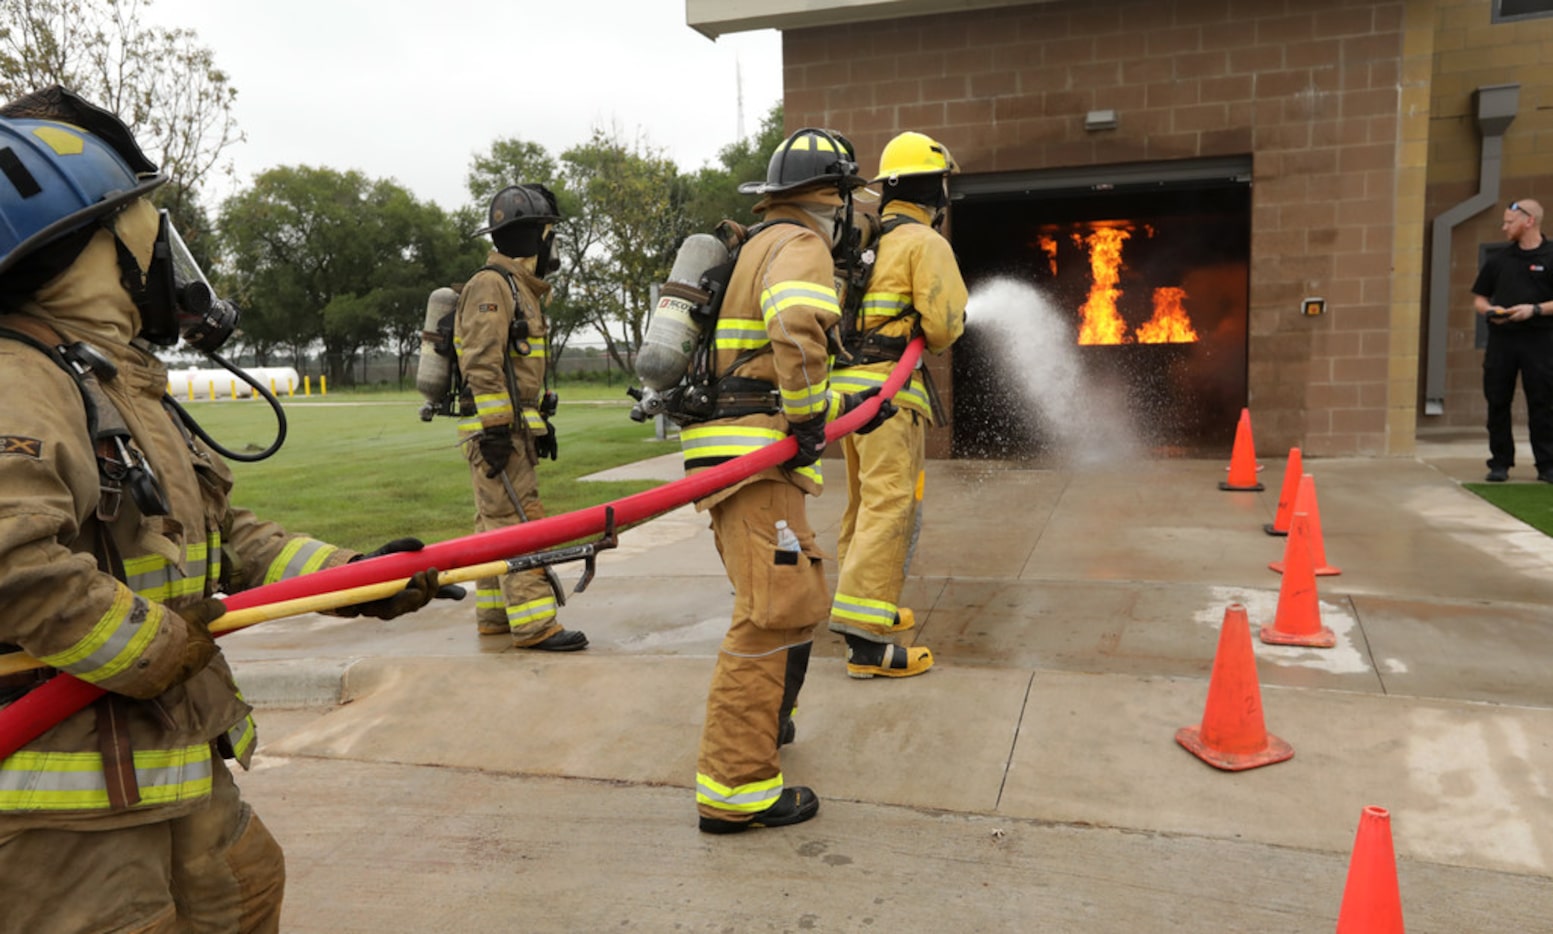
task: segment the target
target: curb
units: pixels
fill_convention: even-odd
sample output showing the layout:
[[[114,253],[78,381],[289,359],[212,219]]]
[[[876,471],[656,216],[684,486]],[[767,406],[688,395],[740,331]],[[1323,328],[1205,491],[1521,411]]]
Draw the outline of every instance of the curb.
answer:
[[[347,672],[360,657],[327,659],[309,658],[231,662],[231,668],[244,700],[255,708],[333,707],[342,703],[345,696],[344,682]]]

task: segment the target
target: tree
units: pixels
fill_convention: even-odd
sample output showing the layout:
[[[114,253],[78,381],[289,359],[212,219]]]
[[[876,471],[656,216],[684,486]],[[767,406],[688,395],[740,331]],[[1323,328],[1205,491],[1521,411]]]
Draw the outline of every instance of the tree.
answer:
[[[691,195],[685,209],[692,231],[710,231],[722,218],[730,218],[750,225],[758,219],[751,210],[757,199],[736,191],[740,183],[765,179],[770,156],[785,139],[783,107],[780,101],[765,115],[756,136],[726,145],[718,154],[718,166],[705,166],[687,179]]]
[[[226,202],[219,223],[229,262],[228,277],[244,309],[243,337],[255,347],[288,347],[299,369],[310,345],[322,343],[329,379],[342,384],[354,383],[354,358],[363,349],[389,343],[398,355],[401,375],[418,340],[428,292],[460,276],[478,261],[478,251],[461,234],[451,218],[434,204],[421,204],[395,182],[367,179],[360,173],[300,166],[274,168],[260,175],[253,186]]]
[[[553,190],[556,186],[556,161],[541,144],[514,138],[497,139],[486,154],[474,156],[466,176],[466,188],[471,198],[470,205],[477,209],[481,219],[485,217],[491,200],[497,192],[511,185],[529,183],[540,183]]]
[[[62,85],[121,117],[153,160],[158,161],[172,181],[157,192],[156,201],[180,218],[203,216],[196,206],[200,185],[220,165],[223,152],[243,138],[231,109],[237,92],[193,31],[145,25],[140,15],[150,0],[0,0],[0,96],[8,100],[53,84]],[[192,248],[207,230],[182,229]]]
[[[666,279],[679,241],[686,235],[683,189],[675,163],[640,140],[627,144],[615,133],[596,128],[589,142],[563,152],[561,174],[568,190],[578,197],[578,216],[598,238],[576,280],[578,296],[588,309],[589,322],[602,334],[608,353],[622,369],[629,369],[627,355],[640,345],[650,304],[652,288]]]

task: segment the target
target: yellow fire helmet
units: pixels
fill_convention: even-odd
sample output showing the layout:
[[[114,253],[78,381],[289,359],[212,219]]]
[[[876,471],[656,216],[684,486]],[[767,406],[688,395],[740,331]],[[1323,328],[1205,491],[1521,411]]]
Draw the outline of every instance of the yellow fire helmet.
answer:
[[[886,145],[881,155],[879,174],[869,184],[913,175],[941,175],[958,173],[959,169],[947,147],[922,133],[908,131],[899,134]]]

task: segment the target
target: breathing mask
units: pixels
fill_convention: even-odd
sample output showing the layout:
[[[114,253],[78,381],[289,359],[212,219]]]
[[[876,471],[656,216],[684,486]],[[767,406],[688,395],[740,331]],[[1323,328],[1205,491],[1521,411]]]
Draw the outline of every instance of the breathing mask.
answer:
[[[164,210],[160,212],[159,225],[151,259],[140,290],[130,288],[142,317],[141,337],[159,346],[173,346],[181,339],[194,350],[210,353],[220,348],[235,330],[240,314],[238,307],[218,296]]]

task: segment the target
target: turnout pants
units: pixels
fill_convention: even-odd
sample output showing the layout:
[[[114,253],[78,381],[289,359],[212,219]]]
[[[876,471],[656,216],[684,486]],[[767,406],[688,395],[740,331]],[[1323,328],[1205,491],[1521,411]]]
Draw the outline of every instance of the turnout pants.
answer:
[[[715,540],[734,591],[733,619],[722,643],[711,682],[697,764],[697,802],[700,815],[726,820],[746,819],[776,803],[784,788],[778,748],[779,719],[793,711],[807,670],[814,629],[825,616],[829,596],[820,553],[806,515],[804,492],[784,480],[759,480],[745,486],[710,509]],[[801,544],[802,554],[777,550],[775,522],[784,519]]]
[[[215,758],[212,797],[200,810],[162,822],[102,831],[32,829],[0,843],[0,874],[8,894],[0,911],[0,929],[35,934],[101,932],[228,934],[279,932],[285,873],[281,848],[241,796],[224,762]]]
[[[1486,403],[1491,467],[1510,468],[1515,463],[1515,446],[1512,431],[1512,409],[1517,373],[1520,377],[1528,409],[1528,430],[1536,468],[1540,472],[1553,471],[1553,329],[1531,329],[1496,334],[1497,327],[1491,324],[1484,362],[1483,384]]]
[[[559,631],[556,598],[541,567],[526,571],[479,579],[476,585],[476,615],[480,631],[490,633],[511,632],[514,644],[524,646],[535,644]],[[478,456],[477,446],[470,444],[469,448],[471,474],[476,506],[475,531],[480,532],[516,525],[522,521],[501,477],[486,477],[487,466]],[[525,450],[527,440],[515,439],[518,448],[508,462],[504,473],[522,505],[524,515],[530,521],[543,518],[545,513],[538,494],[535,461]]]
[[[897,610],[921,509],[921,480],[925,455],[925,421],[920,414],[907,408],[867,435],[851,434],[842,439],[847,466],[848,500],[838,539],[839,579],[830,611],[829,630],[881,642],[893,641]]]

